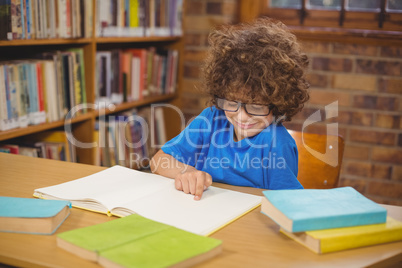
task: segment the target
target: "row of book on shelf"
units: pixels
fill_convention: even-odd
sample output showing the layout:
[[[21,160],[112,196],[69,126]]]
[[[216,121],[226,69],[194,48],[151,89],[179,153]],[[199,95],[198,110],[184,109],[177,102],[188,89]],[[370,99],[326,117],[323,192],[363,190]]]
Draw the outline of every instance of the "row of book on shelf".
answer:
[[[85,70],[84,53],[82,48],[72,48],[65,51],[58,51],[42,53],[29,59],[16,60],[0,62],[0,131],[63,120],[68,114],[70,118],[87,112],[92,106],[87,105],[87,91],[85,77]],[[148,96],[174,93],[176,88],[178,64],[178,50],[158,50],[152,47],[145,48],[105,51],[97,51],[96,69],[95,102],[102,107],[111,103],[118,104],[129,101],[140,100]]]
[[[129,1],[121,0],[116,1],[112,0],[103,1],[101,5],[98,0],[98,9],[97,36],[111,37],[134,36],[178,36],[182,35],[182,18],[183,0],[133,0]]]
[[[87,38],[93,36],[94,8],[92,0],[0,0],[0,40],[37,39],[64,38]],[[178,36],[182,34],[182,12],[183,0],[96,0],[96,14],[95,18],[96,36],[113,37],[170,36]]]
[[[46,132],[37,133],[10,143],[9,142],[0,144],[0,152],[7,153],[23,155],[31,157],[42,158],[65,161],[72,162],[77,162],[76,150],[74,146],[68,141],[66,134],[62,131],[44,131]]]
[[[163,108],[159,107],[154,108],[148,107],[140,109],[133,109],[117,115],[111,115],[96,121],[96,126],[93,133],[94,141],[98,144],[95,148],[95,165],[110,167],[117,164],[128,167],[138,169],[147,168],[151,157],[166,141],[165,125],[164,121]],[[76,148],[74,145],[74,139],[69,139],[65,131],[57,130],[51,130],[37,133],[23,137],[7,143],[0,144],[0,152],[7,153],[72,162],[77,162]]]
[[[0,35],[0,40],[37,39],[64,38],[70,38],[93,37],[93,1],[81,0],[0,0],[0,20],[2,24]]]
[[[176,89],[178,68],[178,51],[173,49],[157,49],[154,47],[147,48],[117,49],[109,51],[97,51],[96,56],[96,103],[106,105],[110,103],[118,104],[123,102],[140,100],[148,96],[174,93]]]
[[[0,130],[5,130],[32,125],[57,121],[63,119],[71,109],[77,105],[82,104],[87,102],[86,97],[85,74],[83,49],[79,48],[73,48],[65,51],[46,52],[35,56],[30,59],[24,59],[0,62]],[[77,114],[85,112],[85,110],[79,110]]]
[[[110,167],[116,165],[137,169],[148,168],[149,160],[166,141],[165,124],[164,119],[163,108],[159,107],[154,108],[146,107],[141,109],[133,109],[115,116],[109,116],[106,121],[101,119],[96,122],[94,135],[94,139],[97,144],[95,156],[95,165]]]

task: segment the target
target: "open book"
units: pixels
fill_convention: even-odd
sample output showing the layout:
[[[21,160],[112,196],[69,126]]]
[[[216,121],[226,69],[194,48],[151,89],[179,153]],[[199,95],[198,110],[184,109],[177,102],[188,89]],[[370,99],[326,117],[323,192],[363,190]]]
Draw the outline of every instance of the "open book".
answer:
[[[261,202],[262,197],[210,186],[204,193],[201,200],[195,201],[191,195],[175,189],[174,180],[155,174],[142,172],[120,166],[115,166],[83,178],[57,185],[34,190],[34,196],[39,198],[67,200],[71,201],[73,206],[80,208],[121,217],[136,213],[146,218],[173,226],[197,234],[208,235],[217,230],[258,206]]]

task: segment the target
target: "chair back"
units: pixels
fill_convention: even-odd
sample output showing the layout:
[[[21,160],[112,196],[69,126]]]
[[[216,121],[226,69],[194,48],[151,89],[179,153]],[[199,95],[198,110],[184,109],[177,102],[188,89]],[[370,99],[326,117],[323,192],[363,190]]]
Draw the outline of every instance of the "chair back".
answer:
[[[307,189],[323,189],[334,188],[338,186],[344,148],[344,139],[340,136],[313,134],[289,130],[289,132],[295,141],[299,152],[298,177],[299,182]]]

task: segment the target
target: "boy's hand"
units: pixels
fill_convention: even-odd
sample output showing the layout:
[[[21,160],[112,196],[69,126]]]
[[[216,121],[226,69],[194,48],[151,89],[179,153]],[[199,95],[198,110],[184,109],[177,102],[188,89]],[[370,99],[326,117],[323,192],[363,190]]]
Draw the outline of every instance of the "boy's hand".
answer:
[[[211,186],[212,182],[212,177],[208,173],[194,169],[180,174],[176,176],[175,181],[175,185],[176,189],[182,191],[187,194],[190,193],[195,195],[194,200],[200,200],[204,190]]]

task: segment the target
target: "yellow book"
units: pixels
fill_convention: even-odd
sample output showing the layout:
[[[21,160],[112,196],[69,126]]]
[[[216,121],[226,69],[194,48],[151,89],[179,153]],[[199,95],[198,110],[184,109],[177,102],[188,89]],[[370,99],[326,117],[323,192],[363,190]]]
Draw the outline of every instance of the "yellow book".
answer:
[[[139,6],[138,0],[130,0],[129,5],[130,23],[129,21],[130,27],[138,27],[139,25]]]
[[[387,223],[370,225],[340,228],[292,233],[281,228],[280,231],[284,234],[298,242],[318,254],[338,251],[355,248],[398,241],[402,239],[402,222],[387,216]]]

